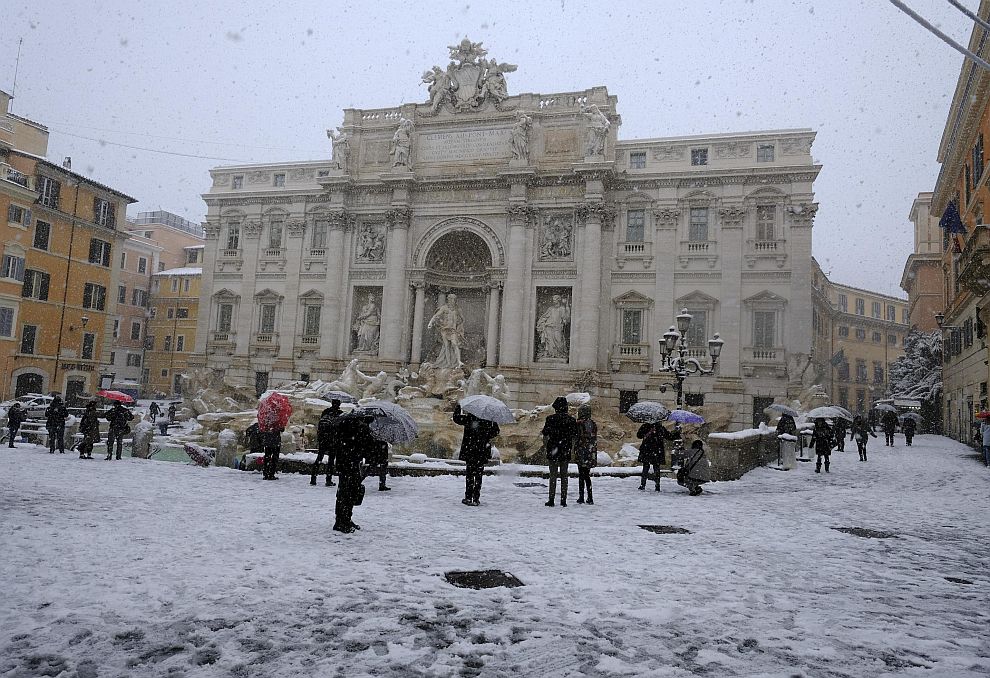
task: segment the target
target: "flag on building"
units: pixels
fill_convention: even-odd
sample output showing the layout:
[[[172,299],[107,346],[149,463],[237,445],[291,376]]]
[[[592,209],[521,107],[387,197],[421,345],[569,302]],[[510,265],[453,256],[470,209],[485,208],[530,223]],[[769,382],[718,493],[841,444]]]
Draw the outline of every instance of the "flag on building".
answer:
[[[845,361],[844,350],[845,349],[841,349],[833,355],[829,361],[831,366],[836,367],[841,364]]]
[[[952,238],[955,252],[961,252],[964,245],[964,237],[967,233],[967,230],[961,219],[960,215],[954,201],[950,201],[945,210],[939,222],[939,226],[946,230],[947,234]]]

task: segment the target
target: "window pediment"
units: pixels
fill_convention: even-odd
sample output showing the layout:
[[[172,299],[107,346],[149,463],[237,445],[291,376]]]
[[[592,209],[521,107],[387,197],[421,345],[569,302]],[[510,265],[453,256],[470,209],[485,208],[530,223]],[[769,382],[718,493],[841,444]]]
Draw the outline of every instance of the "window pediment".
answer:
[[[283,296],[270,289],[267,288],[255,294],[254,299],[258,302],[278,303],[282,301]]]
[[[315,289],[311,289],[299,295],[300,301],[315,303],[323,303],[324,295]]]
[[[235,302],[239,300],[240,296],[229,289],[224,288],[213,294],[213,298],[218,301],[229,302]]]
[[[699,290],[696,290],[688,294],[679,298],[674,302],[677,309],[685,308],[703,310],[713,310],[719,301],[715,298]]]
[[[612,299],[613,303],[617,308],[626,308],[630,309],[637,308],[647,308],[652,307],[654,302],[651,298],[647,297],[636,291],[632,290]]]
[[[786,298],[767,290],[765,290],[743,300],[744,305],[756,308],[765,308],[776,309],[783,308],[787,302]]]

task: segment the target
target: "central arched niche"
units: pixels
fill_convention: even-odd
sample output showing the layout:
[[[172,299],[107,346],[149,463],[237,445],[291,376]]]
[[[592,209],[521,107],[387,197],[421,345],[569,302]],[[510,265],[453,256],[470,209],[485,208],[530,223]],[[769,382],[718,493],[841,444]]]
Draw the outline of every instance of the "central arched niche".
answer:
[[[477,367],[485,357],[486,343],[488,290],[493,259],[489,246],[483,238],[470,230],[460,229],[444,233],[431,244],[425,259],[424,281],[427,287],[423,332],[424,359],[431,360],[436,357],[440,346],[438,334],[425,326],[447,294],[456,294],[458,306],[464,319],[465,335],[464,344],[461,348],[462,361],[470,367]]]

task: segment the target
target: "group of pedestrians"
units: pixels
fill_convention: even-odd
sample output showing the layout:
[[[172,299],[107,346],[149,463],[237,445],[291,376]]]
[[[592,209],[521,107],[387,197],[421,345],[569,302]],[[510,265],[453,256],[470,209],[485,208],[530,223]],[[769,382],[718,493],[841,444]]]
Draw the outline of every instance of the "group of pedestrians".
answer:
[[[70,414],[61,396],[56,394],[44,412],[45,422],[49,452],[54,455],[56,451],[65,454],[65,430]],[[109,422],[106,460],[113,460],[116,445],[116,460],[122,459],[123,436],[130,431],[129,422],[133,420],[134,414],[119,402],[115,402],[104,418]],[[91,459],[94,446],[101,441],[98,414],[95,401],[90,401],[85,407],[80,421],[79,432],[82,437],[71,449],[77,449],[80,459]],[[19,403],[14,403],[8,413],[8,425],[9,447],[15,447],[14,442],[21,426],[27,418],[27,413]]]

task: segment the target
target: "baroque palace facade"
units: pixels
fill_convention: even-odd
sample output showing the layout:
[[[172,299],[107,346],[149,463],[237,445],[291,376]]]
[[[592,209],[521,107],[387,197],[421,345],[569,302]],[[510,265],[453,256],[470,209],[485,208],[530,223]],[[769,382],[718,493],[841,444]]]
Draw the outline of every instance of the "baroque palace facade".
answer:
[[[211,170],[199,326],[191,367],[209,367],[231,382],[263,388],[298,379],[332,378],[355,357],[364,371],[416,369],[447,351],[432,321],[437,310],[455,303],[463,319],[460,356],[466,366],[504,375],[517,406],[541,404],[564,392],[588,388],[612,403],[657,397],[673,380],[660,370],[659,341],[682,307],[695,317],[687,337],[688,351],[707,364],[707,339],[717,331],[725,342],[716,375],[689,377],[684,387],[690,401],[733,405],[735,426],[745,425],[772,399],[795,394],[812,378],[812,227],[816,209],[812,185],[820,169],[810,155],[815,133],[808,129],[620,141],[617,99],[602,86],[572,93],[507,95],[505,75],[516,67],[487,58],[483,46],[466,40],[450,48],[450,64],[425,73],[429,102],[375,110],[346,109],[342,126],[332,133],[333,157],[326,161],[226,166]]]

